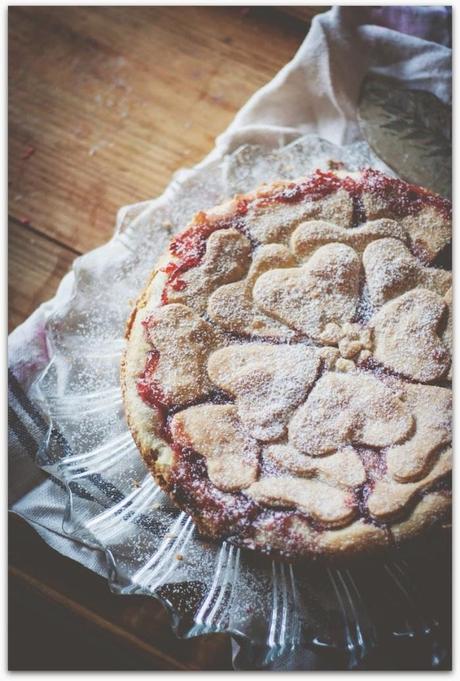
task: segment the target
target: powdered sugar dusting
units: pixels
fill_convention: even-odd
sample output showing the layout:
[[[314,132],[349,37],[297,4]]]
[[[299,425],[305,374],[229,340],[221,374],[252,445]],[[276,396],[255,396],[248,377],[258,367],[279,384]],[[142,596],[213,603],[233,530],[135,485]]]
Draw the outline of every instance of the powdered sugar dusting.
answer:
[[[199,404],[174,411],[170,427],[175,451],[173,497],[209,521],[216,532],[238,536],[247,544],[252,527],[272,508],[281,515],[290,509],[321,525],[352,525],[356,513],[369,517],[367,505],[376,484],[401,485],[386,463],[402,451],[409,477],[428,470],[437,446],[421,435],[437,425],[410,396],[402,379],[386,380],[392,374],[423,382],[443,379],[450,359],[438,333],[445,306],[443,298],[452,281],[448,272],[426,266],[414,254],[413,233],[403,219],[416,217],[427,205],[445,215],[445,205],[427,193],[369,171],[355,178],[322,172],[310,179],[266,187],[250,197],[239,197],[228,212],[201,213],[192,227],[173,242],[169,277],[162,300],[164,314],[175,300],[199,316],[209,328],[205,335],[213,340],[202,345],[202,334],[194,331],[185,336],[186,320],[164,329],[164,356],[170,356],[169,372],[174,362],[199,390]],[[187,350],[178,350],[176,338],[186,337]],[[226,404],[215,403],[216,388],[226,397]],[[413,497],[400,494],[401,510]],[[181,474],[181,460],[192,461]],[[156,380],[160,376],[157,362],[152,369]],[[199,365],[190,364],[194,355],[200,358]],[[436,442],[446,442],[444,429]],[[197,454],[206,462],[198,466]]]

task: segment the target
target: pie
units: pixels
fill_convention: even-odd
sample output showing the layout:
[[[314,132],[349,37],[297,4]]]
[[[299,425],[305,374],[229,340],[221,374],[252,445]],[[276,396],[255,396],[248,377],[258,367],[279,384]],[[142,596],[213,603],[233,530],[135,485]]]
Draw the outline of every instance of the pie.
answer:
[[[350,555],[399,545],[447,524],[451,506],[451,389],[452,275],[445,263],[451,239],[451,202],[424,189],[369,169],[356,173],[318,171],[310,177],[264,185],[208,211],[198,213],[184,230],[173,238],[137,302],[127,324],[127,344],[122,363],[122,380],[127,421],[140,452],[160,485],[181,508],[192,516],[201,534],[267,553],[289,557]]]

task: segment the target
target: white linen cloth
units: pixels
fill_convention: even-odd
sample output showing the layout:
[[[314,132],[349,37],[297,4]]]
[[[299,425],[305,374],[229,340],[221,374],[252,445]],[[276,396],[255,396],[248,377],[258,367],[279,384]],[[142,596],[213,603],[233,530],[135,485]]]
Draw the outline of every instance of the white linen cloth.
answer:
[[[447,104],[451,103],[450,11],[443,7],[397,7],[337,7],[315,17],[307,36],[293,59],[265,86],[255,93],[240,111],[226,131],[217,138],[215,147],[201,163],[189,171],[198,181],[205,167],[246,143],[259,144],[267,148],[279,147],[307,133],[313,133],[337,145],[348,144],[362,139],[355,111],[363,78],[370,72],[391,77],[407,88],[430,91]],[[28,521],[50,546],[100,574],[107,574],[104,555],[67,538],[62,534],[62,520],[67,494],[57,482],[49,479],[34,464],[33,457],[46,433],[46,424],[35,406],[29,399],[31,385],[49,361],[46,343],[46,324],[49,317],[70,298],[75,276],[71,272],[64,277],[54,298],[39,307],[9,338],[9,508]],[[102,246],[96,256],[103,260],[105,253]]]

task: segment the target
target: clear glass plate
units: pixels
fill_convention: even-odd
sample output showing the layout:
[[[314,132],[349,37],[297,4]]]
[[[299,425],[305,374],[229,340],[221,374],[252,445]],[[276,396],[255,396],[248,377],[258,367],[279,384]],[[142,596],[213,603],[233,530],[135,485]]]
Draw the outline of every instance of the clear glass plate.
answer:
[[[47,439],[39,450],[38,465],[64,482],[69,494],[63,525],[64,534],[105,551],[110,570],[110,589],[121,594],[147,594],[160,600],[168,608],[176,634],[187,637],[214,632],[230,632],[240,647],[234,661],[236,668],[366,668],[381,646],[420,641],[426,668],[443,666],[447,652],[442,646],[438,619],[425,595],[428,583],[445,578],[428,569],[428,559],[421,574],[418,563],[402,557],[385,561],[374,559],[338,568],[310,562],[293,564],[255,555],[225,542],[215,544],[199,537],[189,516],[177,509],[157,486],[142,461],[125,422],[119,379],[119,367],[125,323],[133,302],[171,236],[185,226],[195,211],[214,205],[237,192],[248,191],[263,181],[302,176],[319,167],[326,170],[332,160],[353,171],[367,165],[388,170],[364,142],[341,149],[310,135],[277,150],[245,145],[219,163],[204,164],[196,171],[180,171],[162,198],[122,209],[113,239],[105,246],[77,259],[74,266],[75,281],[72,299],[48,320],[46,335],[51,361],[32,390],[51,423]]]

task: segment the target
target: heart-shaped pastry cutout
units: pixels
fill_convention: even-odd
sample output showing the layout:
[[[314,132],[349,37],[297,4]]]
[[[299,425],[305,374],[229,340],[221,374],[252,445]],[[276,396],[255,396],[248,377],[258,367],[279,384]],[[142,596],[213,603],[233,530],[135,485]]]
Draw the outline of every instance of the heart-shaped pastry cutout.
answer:
[[[417,381],[426,382],[442,378],[451,364],[449,353],[438,335],[441,320],[446,310],[446,303],[440,296],[424,288],[416,288],[385,304],[369,323],[374,328],[374,349],[373,354],[376,360],[394,371]]]
[[[205,396],[213,388],[206,373],[206,364],[209,354],[216,344],[216,336],[213,327],[186,306],[178,304],[170,304],[160,308],[144,322],[147,337],[153,347],[152,363],[148,364],[143,376],[138,382],[138,387],[147,402],[166,405],[184,404]]]
[[[393,238],[385,238],[373,242],[364,250],[363,261],[370,298],[373,304],[379,307],[388,301],[414,288],[419,287],[425,288],[443,296],[452,284],[452,277],[451,273],[441,269],[423,267],[402,242]]]
[[[244,277],[250,264],[251,244],[245,236],[235,229],[230,228],[215,231],[208,238],[206,244],[206,251],[202,263],[196,267],[192,267],[168,284],[165,289],[168,303],[179,303],[187,305],[200,314],[205,312],[209,296],[213,291],[223,284],[236,281]]]
[[[240,420],[234,405],[219,405],[205,404],[188,408],[176,414],[171,421],[171,432],[176,443],[184,447],[189,447],[205,458],[210,481],[223,491],[237,491],[250,485],[257,479],[258,467],[258,445],[248,434]]]
[[[278,444],[265,447],[262,453],[264,462],[275,467],[276,471],[289,472],[297,476],[316,477],[320,480],[334,486],[345,487],[353,487],[363,484],[366,480],[366,472],[359,455],[353,447],[347,446],[328,456],[315,458],[301,454],[291,444]]]
[[[274,345],[255,343],[230,346],[218,350],[209,357],[208,366],[208,374],[213,383],[234,396],[240,417],[253,437],[263,441],[275,440],[281,436],[293,411],[305,398],[319,371],[320,361],[316,349],[302,345]]]
[[[297,262],[286,246],[275,244],[267,244],[256,249],[250,269],[246,278],[240,281],[219,287],[210,297],[207,310],[210,319],[226,330],[243,335],[290,338],[293,334],[292,330],[272,318],[265,315],[254,305],[252,297],[252,289],[258,277],[265,272],[276,268],[287,267],[293,267]]]
[[[401,220],[401,224],[408,232],[414,248],[423,258],[425,262],[430,262],[448,245],[452,238],[452,222],[450,218],[441,211],[432,206],[428,206],[417,213],[406,217]]]
[[[268,202],[262,198],[252,203],[245,217],[245,227],[255,242],[264,243],[281,242],[285,244],[295,228],[300,222],[311,219],[319,219],[329,221],[339,226],[350,227],[353,219],[353,202],[349,193],[343,188],[319,201],[301,201],[292,203],[276,202]]]
[[[328,222],[312,220],[298,225],[291,238],[290,244],[292,252],[300,259],[307,259],[320,247],[326,244],[336,242],[343,243],[350,246],[358,252],[362,252],[371,242],[384,237],[393,237],[403,241],[407,240],[407,232],[397,221],[386,219],[367,222],[353,229],[347,229]]]
[[[328,372],[315,384],[306,401],[296,412],[289,425],[289,440],[301,453],[313,456],[322,456],[333,452],[348,444],[376,447],[385,447],[400,442],[410,434],[414,425],[412,416],[397,392],[376,378],[360,374],[340,374]]]
[[[356,511],[347,492],[341,489],[330,486],[318,480],[301,478],[283,477],[266,477],[254,483],[243,492],[263,505],[275,507],[294,508],[303,512],[317,521],[332,526],[338,526],[348,523],[356,515]]]
[[[404,384],[405,402],[416,420],[416,427],[413,436],[404,443],[390,447],[387,453],[387,466],[389,475],[399,482],[409,482],[418,480],[426,474],[440,449],[450,443],[452,438],[451,425],[452,393],[450,389],[434,386],[423,386],[419,384]]]
[[[445,211],[433,205],[427,205],[418,211],[409,211],[409,214],[402,218],[391,208],[395,198],[395,191],[398,192],[398,188],[389,184],[388,190],[383,192],[375,191],[370,192],[364,191],[361,196],[363,207],[368,220],[374,220],[382,217],[398,219],[403,229],[407,232],[414,251],[426,262],[431,262],[446,246],[452,239],[452,221]],[[410,198],[408,204],[410,205]]]
[[[352,320],[357,307],[359,288],[360,260],[354,249],[342,244],[334,243],[323,246],[317,250],[304,266],[297,268],[271,270],[258,278],[253,290],[253,297],[256,304],[262,311],[292,328],[314,339],[319,339],[322,331],[328,323],[334,322],[340,325]]]
[[[380,520],[387,520],[399,515],[408,506],[415,496],[434,485],[438,481],[446,477],[452,470],[452,451],[449,447],[441,453],[437,461],[428,475],[422,479],[416,482],[410,482],[402,484],[388,478],[378,480],[368,500],[368,508],[372,516]]]

